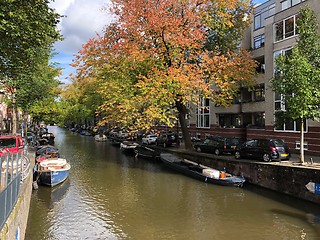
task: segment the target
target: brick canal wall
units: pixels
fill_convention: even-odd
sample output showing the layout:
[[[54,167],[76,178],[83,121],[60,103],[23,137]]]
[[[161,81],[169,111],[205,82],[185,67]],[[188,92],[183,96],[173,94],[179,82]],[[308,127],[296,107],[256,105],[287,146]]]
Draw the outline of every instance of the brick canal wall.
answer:
[[[28,176],[22,184],[21,182],[19,196],[15,206],[8,218],[6,222],[1,230],[0,235],[0,240],[21,240],[25,239],[25,236],[27,224],[30,205],[31,196],[32,192],[32,181],[33,183],[32,169],[34,165],[34,153],[29,155],[31,163],[30,172]]]
[[[268,163],[262,162],[257,162],[245,160],[226,159],[221,157],[210,154],[182,152],[173,151],[174,153],[180,155],[180,156],[211,167],[221,170],[225,168],[227,172],[236,175],[244,176],[247,182],[264,188],[269,189],[285,194],[302,199],[316,203],[320,203],[320,195],[309,192],[306,186],[309,182],[320,183],[320,164],[316,165],[302,166],[297,164],[286,162],[272,162]]]

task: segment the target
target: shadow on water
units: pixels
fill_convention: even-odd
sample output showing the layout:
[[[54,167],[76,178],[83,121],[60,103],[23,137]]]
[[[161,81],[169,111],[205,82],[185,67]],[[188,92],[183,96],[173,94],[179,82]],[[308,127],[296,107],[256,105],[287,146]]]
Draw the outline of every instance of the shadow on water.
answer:
[[[33,194],[36,195],[38,200],[42,202],[46,203],[50,206],[47,207],[54,206],[52,205],[57,204],[62,200],[63,200],[67,193],[70,187],[70,180],[68,177],[64,182],[52,188],[47,186],[42,186],[44,185],[39,186],[39,189],[35,190],[34,190]]]
[[[320,216],[320,209],[318,204],[297,198],[281,193],[271,190],[247,183],[245,186],[245,189],[256,194],[258,194],[266,198],[268,198],[272,200],[289,206],[293,208],[299,209],[307,212],[311,212],[315,214]]]
[[[263,188],[250,184],[246,184],[245,188],[246,190],[277,202],[295,209],[299,210],[300,213],[287,210],[275,208],[268,210],[273,214],[283,217],[290,218],[304,222],[307,222],[311,226],[318,237],[317,239],[320,239],[320,209],[318,204],[310,202],[280,193],[267,189]]]

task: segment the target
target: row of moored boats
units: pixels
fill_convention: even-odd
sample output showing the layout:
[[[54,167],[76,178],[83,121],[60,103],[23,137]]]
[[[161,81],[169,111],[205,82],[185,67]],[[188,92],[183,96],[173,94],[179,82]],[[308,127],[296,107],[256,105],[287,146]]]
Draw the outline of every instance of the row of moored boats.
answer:
[[[245,178],[241,176],[236,176],[229,173],[224,169],[222,170],[215,169],[211,167],[203,165],[189,159],[184,158],[172,153],[165,152],[163,148],[155,147],[138,143],[133,141],[124,140],[119,138],[108,138],[104,135],[100,134],[95,136],[95,141],[109,141],[111,145],[118,146],[125,153],[130,154],[134,154],[136,158],[146,158],[154,160],[158,160],[164,163],[164,165],[176,171],[207,183],[210,183],[227,186],[233,186],[242,187],[244,182],[245,182]]]
[[[51,145],[45,144],[47,145],[41,145],[37,147],[36,154],[35,164],[33,174],[33,186],[36,190],[39,184],[42,185],[53,187],[63,182],[68,178],[71,167],[70,163],[68,163],[66,159],[60,157],[59,149]]]

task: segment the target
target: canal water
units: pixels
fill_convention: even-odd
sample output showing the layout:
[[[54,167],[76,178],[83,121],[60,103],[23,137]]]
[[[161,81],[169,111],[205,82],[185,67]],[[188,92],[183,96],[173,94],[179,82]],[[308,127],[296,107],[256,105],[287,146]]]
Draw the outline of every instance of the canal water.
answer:
[[[90,240],[113,239],[166,239],[182,240],[205,239],[219,240],[223,239],[252,240],[271,240],[320,239],[320,206],[245,184],[243,188],[226,187],[203,183],[172,171],[168,169],[159,162],[135,158],[122,153],[118,147],[113,146],[107,142],[95,142],[93,137],[80,136],[62,128],[52,126],[48,129],[56,135],[55,144],[60,150],[61,155],[71,163],[72,167],[69,177],[66,182],[54,188],[40,186],[38,190],[33,190],[26,236],[26,240],[71,240],[86,239]]]

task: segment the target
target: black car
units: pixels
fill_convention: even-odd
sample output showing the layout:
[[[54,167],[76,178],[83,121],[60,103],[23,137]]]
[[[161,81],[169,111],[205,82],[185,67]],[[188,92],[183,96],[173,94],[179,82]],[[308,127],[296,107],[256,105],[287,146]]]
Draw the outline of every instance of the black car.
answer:
[[[237,159],[242,158],[261,159],[266,162],[268,162],[272,160],[288,160],[291,156],[289,148],[283,141],[278,139],[274,140],[270,139],[253,139],[243,143],[243,144],[236,149],[235,154],[235,158]]]
[[[219,155],[223,153],[234,153],[235,150],[237,146],[241,143],[241,139],[239,138],[228,138],[217,136],[211,136],[207,138],[203,141],[204,142],[194,144],[194,147],[197,152],[204,152],[213,153],[217,155]]]
[[[179,142],[179,138],[176,134],[172,133],[163,133],[158,136],[156,140],[156,145],[159,146],[163,146],[164,148],[169,147],[175,144],[175,145],[179,145],[180,141]]]

